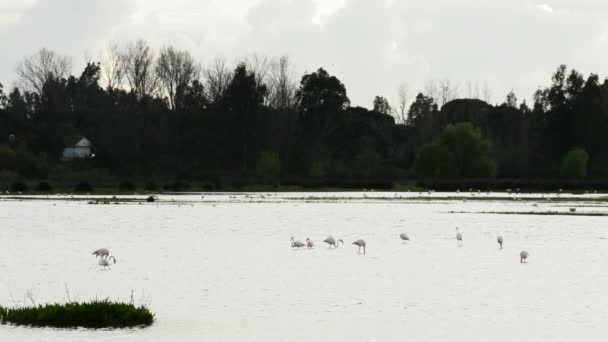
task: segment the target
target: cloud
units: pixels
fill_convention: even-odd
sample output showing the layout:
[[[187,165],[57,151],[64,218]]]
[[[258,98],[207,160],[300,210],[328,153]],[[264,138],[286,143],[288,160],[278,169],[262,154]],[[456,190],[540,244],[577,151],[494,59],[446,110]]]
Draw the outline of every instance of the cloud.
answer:
[[[515,89],[519,98],[529,98],[537,86],[547,84],[554,69],[563,62],[586,73],[608,74],[608,66],[604,64],[608,56],[608,26],[604,19],[608,12],[608,2],[601,0],[553,0],[542,3],[525,0],[402,0],[398,1],[362,0],[176,0],[170,3],[163,0],[39,0],[11,11],[18,19],[0,31],[3,54],[0,58],[0,80],[14,79],[14,66],[20,58],[43,46],[78,57],[86,50],[94,52],[102,48],[108,41],[124,42],[143,37],[156,47],[170,44],[190,50],[197,59],[205,63],[216,55],[226,56],[230,61],[256,52],[273,56],[288,54],[300,72],[315,70],[322,66],[342,79],[354,104],[369,107],[375,94],[393,98],[398,84],[405,81],[414,89],[421,89],[427,79],[449,78],[454,82],[487,81],[494,90],[494,102],[501,101],[508,90]]]

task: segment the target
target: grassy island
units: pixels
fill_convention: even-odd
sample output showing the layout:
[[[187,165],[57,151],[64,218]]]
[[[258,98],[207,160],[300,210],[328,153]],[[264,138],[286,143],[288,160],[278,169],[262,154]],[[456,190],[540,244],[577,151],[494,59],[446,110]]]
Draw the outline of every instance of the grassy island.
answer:
[[[132,304],[112,302],[108,300],[96,301],[84,303],[73,303],[40,305],[35,307],[8,308],[0,306],[0,322],[3,324],[10,324],[40,327],[74,328],[79,327],[98,329],[99,328],[123,328],[143,326],[148,326],[152,324],[154,320],[154,314],[147,308],[143,306],[136,307]]]

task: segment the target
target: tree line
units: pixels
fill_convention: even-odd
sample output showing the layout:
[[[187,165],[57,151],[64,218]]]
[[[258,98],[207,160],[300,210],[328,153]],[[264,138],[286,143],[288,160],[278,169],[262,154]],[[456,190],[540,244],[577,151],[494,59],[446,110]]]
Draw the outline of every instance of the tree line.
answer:
[[[587,77],[562,65],[554,73],[549,85],[536,91],[533,103],[519,102],[512,91],[501,104],[493,105],[480,99],[457,98],[456,87],[447,80],[428,85],[410,102],[405,85],[400,87],[397,105],[393,107],[385,97],[379,95],[372,101],[373,109],[351,106],[345,84],[322,67],[297,79],[289,57],[271,59],[259,56],[246,59],[232,67],[219,57],[203,68],[187,51],[168,46],[155,52],[143,39],[123,47],[111,46],[99,61],[89,61],[80,74],[72,75],[71,58],[43,48],[17,65],[18,86],[12,89],[0,88],[0,179],[68,179],[84,174],[92,178],[159,180],[255,179],[266,183],[290,179],[362,179],[375,180],[487,178],[603,178],[608,176],[608,151],[604,133],[608,124],[608,81],[593,73]],[[94,159],[68,162],[60,160],[62,149],[76,142],[82,136],[93,142]],[[469,97],[490,97],[489,88],[475,89],[469,84]]]

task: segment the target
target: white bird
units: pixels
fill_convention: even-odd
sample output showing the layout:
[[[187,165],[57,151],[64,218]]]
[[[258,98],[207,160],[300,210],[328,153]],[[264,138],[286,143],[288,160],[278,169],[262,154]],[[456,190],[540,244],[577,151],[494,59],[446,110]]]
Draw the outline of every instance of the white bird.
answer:
[[[410,240],[409,236],[405,233],[401,233],[400,236],[401,239],[405,241],[409,241]]]
[[[462,245],[463,236],[461,232],[460,232],[458,227],[456,227],[456,233],[457,231],[456,237],[459,246],[463,246]]]
[[[366,242],[364,240],[360,239],[356,241],[351,244],[356,245],[360,248],[358,248],[358,252],[360,255],[361,248],[363,248],[363,254],[366,254]]]
[[[290,242],[291,240],[291,247],[294,248],[301,248],[307,245],[299,241],[295,240],[295,239],[292,235]]]
[[[330,249],[333,245],[335,249],[336,248],[338,247],[338,243],[341,242],[343,245],[344,241],[341,239],[335,240],[332,236],[328,236],[323,242],[327,243],[329,246]]]
[[[526,263],[527,261],[527,257],[528,259],[529,253],[526,251],[521,251],[520,254],[520,263]]]
[[[504,248],[503,247],[503,237],[499,235],[497,238],[497,241],[500,246],[500,249]]]
[[[100,258],[99,263],[99,265],[103,267],[103,269],[109,269],[110,265],[109,259],[110,260],[111,258],[114,264],[116,263],[116,260],[114,256],[110,256],[106,258]]]
[[[314,242],[308,238],[306,240],[306,244],[307,248],[312,249],[310,248],[314,248]]]
[[[93,252],[92,255],[96,255],[94,256],[99,257],[105,258],[109,256],[109,250],[105,248],[101,248]]]

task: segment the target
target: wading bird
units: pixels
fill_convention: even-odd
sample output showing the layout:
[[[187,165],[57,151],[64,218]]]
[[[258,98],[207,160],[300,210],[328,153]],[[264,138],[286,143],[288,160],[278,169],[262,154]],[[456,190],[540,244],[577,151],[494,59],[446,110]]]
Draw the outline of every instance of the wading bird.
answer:
[[[92,255],[96,255],[94,256],[99,257],[105,258],[109,256],[109,250],[105,248],[101,248],[93,252]]]
[[[366,242],[364,240],[360,239],[356,241],[351,244],[359,246],[358,247],[358,252],[360,255],[361,249],[362,247],[363,249],[363,254],[366,254]]]
[[[333,247],[336,248],[338,247],[338,243],[341,242],[342,244],[344,243],[342,239],[338,239],[337,242],[332,236],[328,236],[323,242],[327,243],[329,248]]]
[[[527,257],[528,259],[529,253],[527,251],[523,251],[521,252],[520,253],[520,263],[526,263],[527,261]]]
[[[400,236],[401,239],[405,241],[409,241],[410,240],[409,236],[405,233],[401,233]]]
[[[295,239],[292,235],[290,242],[291,240],[291,247],[294,248],[301,248],[307,245],[299,241],[295,240]]]
[[[306,240],[306,244],[307,248],[312,249],[310,248],[314,248],[314,242],[308,238]]]
[[[462,245],[463,236],[461,232],[460,232],[458,227],[456,227],[456,233],[457,231],[456,238],[459,246],[463,246]]]
[[[499,235],[497,238],[497,241],[500,247],[501,250],[503,247],[503,237]]]
[[[103,269],[109,269],[110,267],[110,261],[109,261],[111,258],[114,264],[116,263],[116,260],[114,256],[110,256],[106,258],[100,258],[99,263],[99,265],[103,267]]]

